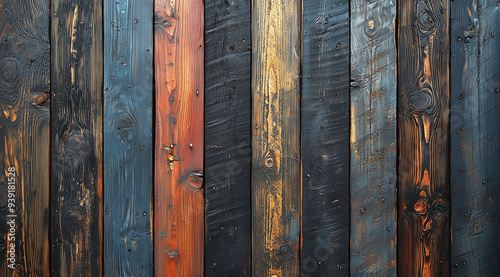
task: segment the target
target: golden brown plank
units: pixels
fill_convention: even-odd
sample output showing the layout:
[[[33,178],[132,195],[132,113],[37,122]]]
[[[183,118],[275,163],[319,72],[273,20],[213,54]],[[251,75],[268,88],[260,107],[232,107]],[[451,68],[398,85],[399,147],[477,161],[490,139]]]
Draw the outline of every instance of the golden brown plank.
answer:
[[[300,197],[300,119],[299,92],[300,86],[299,73],[300,53],[299,26],[300,2],[296,0],[255,0],[253,4],[252,21],[252,62],[253,110],[252,127],[253,131],[252,158],[253,221],[252,246],[252,275],[257,276],[297,276],[299,272]]]

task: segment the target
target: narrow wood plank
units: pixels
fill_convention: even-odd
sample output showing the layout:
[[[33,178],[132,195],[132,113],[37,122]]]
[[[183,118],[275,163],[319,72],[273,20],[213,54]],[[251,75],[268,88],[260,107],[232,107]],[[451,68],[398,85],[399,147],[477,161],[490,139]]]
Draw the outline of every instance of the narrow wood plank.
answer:
[[[452,276],[500,276],[500,264],[497,259],[500,248],[500,189],[498,185],[500,181],[500,150],[498,146],[500,142],[500,130],[497,125],[500,120],[500,68],[498,64],[500,57],[500,18],[497,1],[481,1],[470,0],[452,2],[451,47],[452,45],[451,70],[452,87],[451,94],[451,123],[452,127],[451,136],[452,224],[453,235],[452,252]]]
[[[205,224],[206,228],[205,245],[205,276],[250,276],[251,258],[251,183],[250,179],[251,171],[251,30],[250,26],[251,12],[250,1],[238,0],[231,2],[218,0],[205,2],[205,154],[205,183]]]
[[[449,39],[449,1],[419,0],[415,2],[399,0],[398,79],[399,92],[398,103],[398,144],[399,148],[398,171],[398,276],[448,276],[450,272],[450,238],[449,196],[450,192],[449,175]]]
[[[301,208],[300,203],[301,188],[300,173],[300,116],[299,103],[300,81],[299,77],[300,63],[300,2],[296,0],[254,0],[252,10],[252,86],[253,90],[252,147],[252,276],[298,276],[300,268],[300,258],[299,245]]]
[[[14,0],[2,0],[0,4],[0,145],[2,156],[0,163],[0,219],[2,223],[0,231],[0,276],[49,276],[49,139],[50,56],[49,47],[49,0],[24,1]],[[10,232],[11,222],[14,228]]]
[[[396,202],[397,198],[396,191],[396,103],[397,89],[395,29],[396,2],[381,0],[371,2],[356,0],[351,3],[351,169],[350,173],[351,217],[350,247],[351,259],[351,276],[396,276]]]
[[[102,268],[102,133],[103,49],[102,2],[95,0],[51,0],[51,85],[52,89],[51,124],[51,255],[51,276],[102,276]]]
[[[154,216],[155,264],[155,275],[160,276],[203,276],[204,264],[204,218],[203,181],[203,162],[204,142],[203,138],[204,114],[204,52],[203,39],[204,15],[203,2],[191,0],[174,2],[165,0],[157,0],[155,4],[154,56],[155,66],[156,108],[155,184],[155,212]]]
[[[301,270],[303,276],[330,276],[334,275],[347,276],[349,272],[349,47],[349,2],[345,0],[338,1],[334,0],[303,0],[303,49],[301,99],[302,127],[302,199],[302,229]]]
[[[152,214],[151,210],[152,192],[152,92],[152,84],[153,67],[152,63],[153,45],[153,1],[125,0],[120,1],[106,0],[104,4],[104,81],[104,240],[104,276],[153,276]]]

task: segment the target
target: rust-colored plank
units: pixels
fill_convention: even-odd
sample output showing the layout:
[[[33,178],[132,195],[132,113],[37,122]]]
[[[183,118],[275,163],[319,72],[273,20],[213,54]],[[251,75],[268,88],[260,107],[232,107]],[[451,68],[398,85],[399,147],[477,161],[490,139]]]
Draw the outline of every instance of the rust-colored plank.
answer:
[[[396,105],[397,91],[395,22],[396,10],[396,2],[385,0],[370,2],[363,0],[353,0],[351,4],[351,152],[351,237],[350,241],[351,249],[351,276],[396,276],[396,207],[396,160]]]
[[[155,181],[154,245],[155,275],[160,276],[202,276],[204,268],[204,205],[202,183],[203,185],[204,117],[204,48],[203,44],[204,12],[203,2],[192,0],[174,2],[165,0],[157,0],[155,4],[154,57],[155,65],[156,111]]]
[[[252,11],[252,86],[253,90],[252,143],[252,225],[252,275],[257,276],[298,276],[300,269],[299,244],[301,207],[300,154],[300,81],[299,77],[300,63],[300,2],[296,0],[254,0]]]
[[[103,147],[102,110],[103,75],[103,51],[102,0],[52,0],[51,7],[51,137],[51,276],[88,276],[94,277],[102,275],[102,219],[103,215],[102,202],[102,151]]]
[[[451,128],[451,171],[452,193],[452,265],[451,270],[453,276],[500,276],[500,169],[500,124],[500,17],[498,1],[486,0],[464,0],[452,2],[451,43]]]
[[[20,0],[1,0],[0,5],[0,151],[1,155],[0,162],[0,239],[0,276],[49,276],[49,135],[49,92],[50,88],[49,15],[49,0],[24,1]],[[11,223],[14,228],[11,232]]]
[[[399,148],[398,171],[398,276],[448,276],[450,269],[450,228],[449,205],[450,194],[449,171],[449,35],[449,1],[427,0],[408,1],[399,0],[398,75],[398,144]]]

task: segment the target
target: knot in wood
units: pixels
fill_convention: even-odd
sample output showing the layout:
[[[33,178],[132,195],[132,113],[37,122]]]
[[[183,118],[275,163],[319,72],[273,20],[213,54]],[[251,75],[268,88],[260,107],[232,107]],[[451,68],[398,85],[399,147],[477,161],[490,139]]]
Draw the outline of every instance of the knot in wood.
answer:
[[[433,113],[433,112],[435,108],[435,102],[432,93],[431,89],[427,88],[422,88],[424,89],[414,91],[410,93],[408,106],[409,105],[410,110],[415,113],[423,113],[425,112],[429,114]]]
[[[418,29],[420,36],[426,37],[434,32],[438,24],[438,19],[430,8],[424,1],[419,1],[418,8],[417,21]]]
[[[1,59],[0,64],[0,102],[11,105],[15,104],[18,100],[20,95],[17,89],[20,80],[21,72],[21,66],[18,60],[11,57]]]

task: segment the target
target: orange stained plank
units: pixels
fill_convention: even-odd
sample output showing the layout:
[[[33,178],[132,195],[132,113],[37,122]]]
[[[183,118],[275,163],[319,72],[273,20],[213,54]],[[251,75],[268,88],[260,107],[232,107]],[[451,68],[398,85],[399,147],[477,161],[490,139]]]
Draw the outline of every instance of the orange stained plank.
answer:
[[[155,271],[157,276],[203,276],[204,237],[203,182],[203,130],[204,126],[203,71],[204,54],[203,43],[204,10],[202,1],[172,1],[158,0],[155,4],[155,49],[156,125],[155,174],[155,212],[154,216],[155,262]]]

